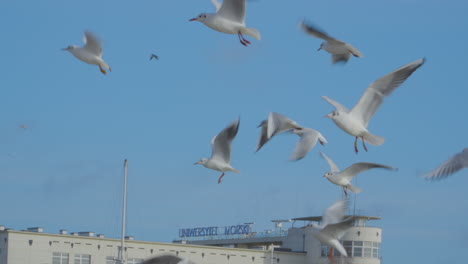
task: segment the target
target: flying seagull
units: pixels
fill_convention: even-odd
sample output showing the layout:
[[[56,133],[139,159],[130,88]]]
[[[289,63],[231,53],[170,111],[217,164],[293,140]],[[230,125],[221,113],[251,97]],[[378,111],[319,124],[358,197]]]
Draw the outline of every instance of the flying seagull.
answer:
[[[61,49],[68,51],[80,60],[89,64],[98,65],[100,70],[104,75],[107,72],[102,68],[105,68],[111,71],[111,69],[107,63],[102,59],[102,49],[101,45],[96,36],[94,36],[91,32],[87,31],[83,34],[85,34],[84,40],[85,46],[81,47],[75,45],[71,45],[66,48]]]
[[[355,137],[354,146],[355,152],[358,153],[357,144],[358,139],[362,140],[363,146],[367,152],[367,148],[365,142],[378,146],[384,144],[384,138],[370,133],[367,128],[370,120],[383,102],[384,98],[392,93],[397,88],[415,71],[424,64],[425,59],[420,59],[403,66],[387,74],[373,82],[369,86],[364,92],[355,106],[350,110],[339,103],[323,95],[322,98],[335,107],[334,111],[324,117],[331,118],[336,125],[347,133]]]
[[[246,0],[224,0],[222,4],[217,0],[211,0],[216,9],[216,13],[203,13],[188,21],[198,21],[217,31],[229,34],[237,34],[242,45],[247,46],[252,43],[244,38],[243,34],[250,36],[258,40],[261,39],[260,33],[255,29],[246,27],[245,22],[245,10]]]
[[[353,218],[351,217],[344,219],[348,204],[347,200],[339,200],[331,206],[324,211],[322,218],[321,224],[310,223],[310,227],[312,231],[312,235],[322,243],[327,245],[330,247],[329,256],[330,261],[334,260],[333,259],[333,248],[339,251],[341,255],[346,257],[348,256],[346,251],[339,241],[340,238],[345,234],[347,230],[353,226]]]
[[[160,256],[153,257],[142,262],[144,263],[141,264],[193,264],[195,263],[187,259],[183,259],[179,257],[171,255],[162,255]]]
[[[424,177],[429,180],[439,180],[443,178],[445,178],[463,169],[468,167],[468,148],[464,148],[461,152],[456,154],[450,158],[438,167],[433,170],[425,175]]]
[[[268,142],[272,137],[278,134],[295,129],[301,131],[302,127],[294,121],[287,117],[281,114],[274,112],[270,112],[268,118],[268,119],[262,121],[258,127],[262,127],[261,133],[259,139],[256,149],[258,152],[262,146]]]
[[[329,181],[343,188],[345,194],[347,197],[347,190],[348,190],[354,193],[359,193],[363,190],[351,184],[351,180],[357,175],[365,171],[375,168],[382,168],[390,170],[396,170],[398,169],[390,166],[373,163],[363,162],[353,164],[341,172],[338,167],[328,156],[321,152],[320,151],[320,155],[326,160],[330,167],[330,172],[324,173],[323,177],[327,178]]]
[[[291,161],[296,161],[301,159],[305,157],[306,155],[316,144],[318,141],[322,145],[328,142],[319,131],[309,128],[303,128],[301,129],[294,129],[291,133],[297,134],[300,138],[290,158]]]
[[[237,134],[239,126],[240,121],[238,118],[218,134],[211,140],[212,154],[211,159],[203,158],[198,161],[193,165],[200,164],[208,168],[222,172],[217,182],[220,183],[226,171],[231,171],[236,173],[240,173],[239,171],[233,168],[230,164],[231,144],[233,140]]]
[[[307,23],[304,20],[301,24],[302,29],[307,33],[317,38],[323,39],[325,41],[321,43],[319,50],[323,49],[332,55],[332,63],[334,64],[338,62],[342,62],[346,63],[349,59],[351,55],[358,57],[363,57],[362,53],[350,44],[347,43],[329,36],[328,34]]]
[[[151,54],[150,59],[151,61],[154,57],[154,59],[159,60],[159,57],[157,55],[153,54]]]

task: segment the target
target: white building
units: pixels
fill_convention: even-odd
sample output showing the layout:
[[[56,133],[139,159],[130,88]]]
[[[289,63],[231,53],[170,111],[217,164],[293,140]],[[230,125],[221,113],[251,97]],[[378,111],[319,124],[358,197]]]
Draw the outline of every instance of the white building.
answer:
[[[140,263],[145,259],[155,255],[170,254],[186,257],[199,264],[308,264],[317,264],[328,263],[327,253],[328,249],[312,236],[311,231],[307,224],[311,221],[320,221],[321,217],[292,218],[292,227],[284,231],[281,221],[272,221],[277,224],[274,230],[263,232],[252,232],[252,224],[238,225],[225,228],[216,227],[185,229],[180,230],[180,238],[173,243],[163,243],[133,240],[131,237],[126,239],[124,254],[128,264],[135,264]],[[56,234],[44,233],[42,228],[31,228],[21,231],[17,231],[0,226],[0,264],[111,264],[118,263],[117,258],[121,243],[120,239],[112,239],[90,232],[69,233],[62,229]],[[355,216],[355,225],[342,237],[342,242],[350,257],[346,263],[367,264],[380,264],[380,258],[381,228],[365,226],[368,220],[378,220],[378,217],[360,216]],[[335,263],[344,263],[344,259],[335,251]],[[298,223],[305,222],[301,227],[293,227]],[[224,233],[218,231],[224,229]]]

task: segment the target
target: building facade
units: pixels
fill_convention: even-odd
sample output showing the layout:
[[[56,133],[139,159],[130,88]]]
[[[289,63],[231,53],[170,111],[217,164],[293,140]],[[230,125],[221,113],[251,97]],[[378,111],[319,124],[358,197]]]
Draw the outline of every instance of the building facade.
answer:
[[[263,232],[253,232],[250,224],[232,226],[220,232],[213,227],[190,229],[183,229],[179,233],[179,238],[172,243],[164,243],[133,240],[130,236],[126,239],[123,254],[127,264],[139,264],[149,257],[165,254],[170,254],[189,259],[196,263],[203,264],[319,264],[329,263],[327,256],[328,248],[313,237],[308,222],[313,221],[320,222],[322,217],[308,217],[289,220],[294,224],[286,230],[276,220],[276,229]],[[30,228],[20,231],[10,229],[0,226],[0,264],[119,264],[118,257],[121,246],[121,240],[108,238],[91,232],[81,232],[68,234],[64,229],[55,234],[43,232],[43,228]],[[355,223],[342,238],[342,243],[350,257],[345,260],[338,252],[334,252],[335,263],[380,264],[380,249],[382,230],[377,227],[370,227],[366,225],[367,221],[381,219],[376,217],[362,216],[354,216]],[[301,226],[294,226],[301,222],[305,223]]]

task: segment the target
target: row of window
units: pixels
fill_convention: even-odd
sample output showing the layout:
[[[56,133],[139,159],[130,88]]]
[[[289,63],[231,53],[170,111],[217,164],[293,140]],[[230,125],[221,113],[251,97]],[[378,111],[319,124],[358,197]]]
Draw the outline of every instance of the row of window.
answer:
[[[52,258],[52,264],[71,264],[69,260],[69,253],[58,252],[54,252]],[[75,254],[74,256],[74,260],[73,264],[90,264],[91,262],[91,255],[85,254]],[[106,264],[115,264],[119,263],[116,257],[109,256],[107,257],[106,258]],[[132,258],[127,260],[127,264],[139,264],[143,263],[143,259]]]
[[[348,256],[353,257],[376,258],[380,258],[380,243],[376,242],[364,241],[339,241],[343,246],[347,252]],[[322,245],[321,252],[321,256],[324,257],[328,256],[329,248],[327,245]],[[334,256],[340,256],[340,253],[336,250],[334,250]]]

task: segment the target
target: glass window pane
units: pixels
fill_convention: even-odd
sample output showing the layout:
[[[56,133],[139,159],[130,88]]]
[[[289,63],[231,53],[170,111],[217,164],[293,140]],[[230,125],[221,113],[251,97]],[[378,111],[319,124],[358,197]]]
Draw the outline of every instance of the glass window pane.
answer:
[[[348,256],[352,256],[352,247],[345,247],[345,251],[347,252]]]
[[[343,241],[343,246],[352,246],[352,241]]]
[[[380,251],[376,248],[373,248],[373,257],[375,258],[379,258],[378,252]]]
[[[363,244],[363,242],[361,241],[354,241],[354,246],[362,246]]]
[[[354,249],[353,256],[358,257],[362,257],[362,248],[360,247],[355,247]]]
[[[366,241],[364,241],[363,244],[364,247],[372,247],[372,242]]]
[[[373,244],[373,247],[379,248],[380,244],[381,243],[375,242],[371,243]]]
[[[328,246],[324,245],[322,245],[321,248],[321,255],[322,257],[326,257],[328,253]]]
[[[370,253],[372,253],[372,249],[370,248],[364,248],[364,255],[362,256],[369,258],[370,258],[372,254]]]

